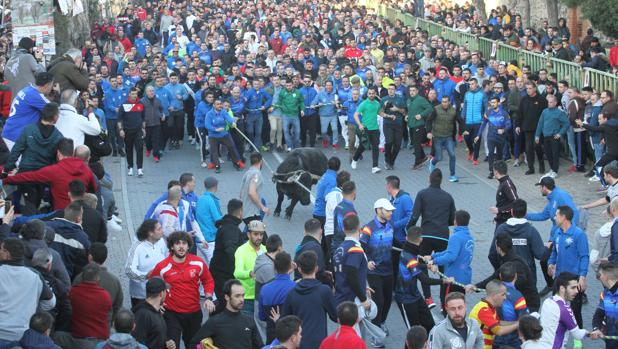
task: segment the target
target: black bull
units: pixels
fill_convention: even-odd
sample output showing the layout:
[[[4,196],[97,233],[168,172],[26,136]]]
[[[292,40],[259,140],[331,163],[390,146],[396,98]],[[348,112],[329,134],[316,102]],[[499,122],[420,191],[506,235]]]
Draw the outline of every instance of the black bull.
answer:
[[[327,158],[321,151],[313,148],[298,148],[291,152],[279,166],[273,176],[273,180],[276,184],[277,193],[278,195],[276,208],[274,212],[275,217],[280,215],[282,203],[285,195],[292,200],[290,204],[286,209],[285,216],[288,220],[291,218],[295,205],[299,202],[305,206],[310,204],[310,193],[292,180],[295,179],[309,190],[327,170]]]

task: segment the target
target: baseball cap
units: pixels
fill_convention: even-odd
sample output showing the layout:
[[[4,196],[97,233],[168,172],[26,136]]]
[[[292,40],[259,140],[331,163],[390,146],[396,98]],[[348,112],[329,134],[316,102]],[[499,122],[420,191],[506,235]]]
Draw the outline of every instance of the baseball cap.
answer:
[[[390,201],[384,198],[379,198],[374,204],[374,209],[382,208],[387,210],[390,211],[395,210],[395,208]]]
[[[545,176],[541,178],[538,183],[535,184],[535,186],[544,186],[548,188],[552,189],[555,187],[555,183],[554,179],[548,176]]]
[[[149,294],[157,294],[163,291],[168,289],[168,286],[162,278],[158,277],[155,277],[147,281],[146,288],[146,293]]]
[[[253,220],[249,222],[248,226],[248,230],[250,231],[265,232],[265,224],[261,221],[257,220]]]
[[[210,176],[212,177],[207,177],[204,181],[204,185],[206,189],[209,189],[214,187],[218,185],[218,180],[214,177]]]

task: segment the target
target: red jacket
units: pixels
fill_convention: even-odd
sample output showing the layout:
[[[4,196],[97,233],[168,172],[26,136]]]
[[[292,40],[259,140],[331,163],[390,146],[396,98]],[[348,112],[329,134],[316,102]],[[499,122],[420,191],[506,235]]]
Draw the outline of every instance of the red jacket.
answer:
[[[93,337],[106,341],[109,337],[109,330],[108,317],[109,313],[112,309],[112,301],[109,292],[104,289],[96,283],[88,282],[83,282],[76,285],[72,286],[69,294],[72,310],[71,333],[74,338],[84,338]]]
[[[205,294],[212,295],[214,291],[214,281],[206,263],[202,258],[192,254],[187,254],[185,261],[182,263],[176,263],[171,255],[157,264],[151,273],[151,277],[159,276],[170,286],[164,303],[166,309],[179,313],[189,313],[196,312],[201,310],[200,301],[199,284],[202,283]]]
[[[30,182],[41,183],[45,183],[51,185],[51,193],[53,200],[54,210],[64,209],[71,202],[68,196],[69,184],[74,180],[79,179],[85,184],[87,191],[93,193],[97,191],[97,187],[96,180],[91,170],[81,159],[74,157],[69,157],[61,160],[55,164],[47,166],[35,171],[25,172],[4,178],[3,183],[10,184],[18,184]]]
[[[359,337],[354,328],[349,326],[341,325],[336,331],[324,339],[320,345],[319,349],[365,349],[366,345],[362,338]]]
[[[610,50],[609,55],[610,65],[613,67],[618,67],[618,45],[614,45]]]

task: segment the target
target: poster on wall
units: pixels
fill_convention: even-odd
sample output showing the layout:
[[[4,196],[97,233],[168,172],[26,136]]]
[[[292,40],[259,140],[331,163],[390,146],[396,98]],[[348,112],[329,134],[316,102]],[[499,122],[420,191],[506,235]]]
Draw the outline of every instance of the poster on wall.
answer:
[[[14,45],[17,46],[22,37],[30,37],[36,42],[36,46],[42,48],[44,55],[54,55],[56,52],[54,23],[52,14],[54,10],[52,0],[13,0],[11,6],[12,10],[11,14],[11,18],[13,29],[13,37]]]

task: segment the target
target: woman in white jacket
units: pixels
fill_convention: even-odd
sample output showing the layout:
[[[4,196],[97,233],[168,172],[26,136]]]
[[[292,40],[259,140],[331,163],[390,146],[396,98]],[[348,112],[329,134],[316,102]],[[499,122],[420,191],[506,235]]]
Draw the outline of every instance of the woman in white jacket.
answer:
[[[166,240],[163,236],[163,229],[156,219],[148,219],[143,222],[136,232],[137,239],[130,248],[125,266],[125,273],[129,279],[129,290],[132,307],[146,299],[146,284],[149,274],[158,262],[166,258],[168,254],[168,250]]]

